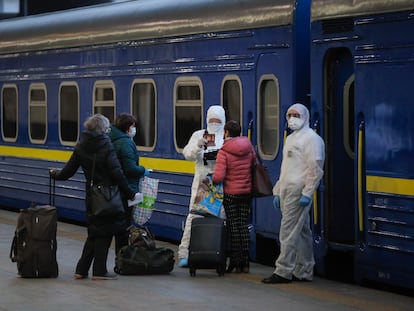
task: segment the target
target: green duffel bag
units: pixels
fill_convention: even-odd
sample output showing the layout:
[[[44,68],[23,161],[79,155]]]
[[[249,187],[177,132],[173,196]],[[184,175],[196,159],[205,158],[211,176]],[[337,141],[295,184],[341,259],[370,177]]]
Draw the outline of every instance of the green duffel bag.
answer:
[[[157,274],[167,274],[173,270],[175,261],[174,258],[174,251],[168,248],[163,248],[147,249],[140,247],[129,245],[121,248],[116,257],[116,263],[115,272],[122,275],[134,275]]]

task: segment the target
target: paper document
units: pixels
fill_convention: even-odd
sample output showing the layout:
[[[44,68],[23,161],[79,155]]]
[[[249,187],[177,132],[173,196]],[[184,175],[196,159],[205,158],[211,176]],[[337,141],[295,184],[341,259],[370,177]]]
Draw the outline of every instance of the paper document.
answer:
[[[142,202],[143,201],[143,197],[142,193],[136,193],[134,199],[132,200],[128,200],[128,206],[132,206]]]

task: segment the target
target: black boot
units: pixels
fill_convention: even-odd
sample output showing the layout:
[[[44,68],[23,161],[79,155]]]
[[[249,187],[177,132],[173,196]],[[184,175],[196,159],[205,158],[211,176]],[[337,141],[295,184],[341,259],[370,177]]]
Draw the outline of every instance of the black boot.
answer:
[[[263,279],[262,282],[266,284],[274,284],[287,283],[291,283],[291,280],[280,276],[274,273],[272,275],[268,277]]]

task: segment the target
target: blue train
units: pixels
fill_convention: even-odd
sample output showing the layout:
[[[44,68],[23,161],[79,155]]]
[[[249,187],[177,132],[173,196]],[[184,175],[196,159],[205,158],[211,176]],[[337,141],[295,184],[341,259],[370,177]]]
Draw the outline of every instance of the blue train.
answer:
[[[411,103],[413,98],[414,50],[414,3],[410,1],[334,1],[314,0],[312,5],[311,44],[311,101],[312,119],[325,140],[327,153],[323,189],[319,207],[314,209],[314,233],[318,270],[328,272],[332,259],[339,263],[339,258],[345,258],[353,264],[350,273],[356,281],[371,280],[412,288],[414,287],[414,269],[411,264],[414,257],[414,167],[411,163],[414,156],[414,109]]]
[[[312,214],[316,267],[319,275],[330,276],[341,270],[358,282],[367,280],[414,289],[414,268],[410,265],[414,257],[414,167],[410,162],[414,155],[414,106],[409,104],[413,95],[414,51],[414,5],[411,0],[336,0],[273,0],[142,0],[117,3],[1,21],[0,62],[1,113],[0,164],[0,205],[6,208],[26,208],[32,203],[49,203],[49,167],[61,167],[69,157],[82,129],[83,121],[93,113],[102,113],[112,120],[120,112],[131,112],[139,119],[135,141],[141,157],[141,164],[154,170],[152,175],[160,180],[158,200],[149,225],[157,237],[179,241],[188,210],[194,164],[184,159],[181,152],[193,131],[204,127],[206,111],[210,105],[220,104],[226,109],[226,118],[240,121],[243,133],[251,138],[272,175],[273,183],[278,177],[284,140],[287,134],[284,116],[288,107],[295,102],[302,102],[310,108],[312,126],[325,140],[327,157],[323,182],[315,194]],[[256,261],[272,263],[276,257],[280,214],[272,208],[272,197],[254,199],[251,220],[251,258]],[[80,172],[68,182],[57,182],[55,203],[61,219],[84,222],[84,178]]]

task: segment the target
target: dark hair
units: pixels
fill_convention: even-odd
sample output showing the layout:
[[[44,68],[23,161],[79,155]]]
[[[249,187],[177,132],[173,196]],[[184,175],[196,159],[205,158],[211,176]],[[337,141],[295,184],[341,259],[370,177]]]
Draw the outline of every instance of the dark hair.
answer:
[[[230,137],[235,137],[240,136],[241,132],[241,128],[239,122],[238,122],[234,120],[231,120],[227,122],[224,127],[224,130],[229,132]]]
[[[127,132],[129,129],[131,125],[136,124],[136,118],[132,115],[127,113],[123,113],[119,115],[118,115],[115,121],[115,126],[119,129],[124,132]]]

